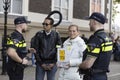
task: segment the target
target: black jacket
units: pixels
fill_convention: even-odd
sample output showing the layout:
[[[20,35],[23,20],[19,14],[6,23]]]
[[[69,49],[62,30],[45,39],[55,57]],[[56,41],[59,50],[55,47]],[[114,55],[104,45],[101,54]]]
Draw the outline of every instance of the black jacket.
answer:
[[[61,45],[62,44],[61,39],[58,33],[52,30],[50,34],[48,35],[47,36],[44,30],[41,31],[37,32],[34,38],[34,45],[35,43],[34,47],[37,51],[37,55],[38,53],[40,60],[41,58],[41,63],[56,63],[57,59],[57,50],[56,46],[59,45]]]

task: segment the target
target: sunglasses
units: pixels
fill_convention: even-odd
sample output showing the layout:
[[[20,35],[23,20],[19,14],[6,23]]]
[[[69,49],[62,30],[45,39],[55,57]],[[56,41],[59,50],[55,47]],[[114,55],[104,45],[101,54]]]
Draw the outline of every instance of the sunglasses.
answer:
[[[42,23],[43,26],[47,26],[51,24],[46,23]]]

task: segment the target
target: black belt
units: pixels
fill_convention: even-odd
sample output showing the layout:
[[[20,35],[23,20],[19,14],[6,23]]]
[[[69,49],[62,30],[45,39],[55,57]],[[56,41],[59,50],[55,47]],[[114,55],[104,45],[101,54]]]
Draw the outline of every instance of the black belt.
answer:
[[[106,73],[108,71],[106,70],[96,69],[92,69],[92,72],[95,73]]]

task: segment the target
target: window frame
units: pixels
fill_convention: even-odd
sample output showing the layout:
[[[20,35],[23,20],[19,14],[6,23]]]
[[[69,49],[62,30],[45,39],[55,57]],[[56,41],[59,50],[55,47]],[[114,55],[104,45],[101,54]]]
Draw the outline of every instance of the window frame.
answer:
[[[23,13],[23,0],[20,1],[22,1],[21,8],[21,13],[13,13],[13,0],[11,0],[9,9],[8,10],[8,14],[13,15],[22,15]],[[0,11],[0,14],[4,14],[4,8],[2,13],[2,11]],[[2,2],[3,2],[3,1],[2,0]],[[4,7],[4,4],[3,5]]]
[[[67,8],[68,9],[68,16],[67,17],[69,18],[67,20],[64,19],[63,21],[65,22],[71,22],[72,21],[72,17],[73,17],[73,0],[68,0],[69,2],[68,2],[68,8]],[[52,0],[52,8],[51,9],[52,9],[52,11],[55,10],[54,0]],[[61,9],[65,9],[62,6],[60,6],[60,11]],[[57,20],[57,19],[54,19]],[[63,0],[62,1],[63,1]],[[62,2],[61,2],[62,3]],[[66,8],[65,8],[66,9]],[[63,16],[63,15],[62,16]]]
[[[102,5],[101,9],[101,13],[104,14],[105,10],[105,0],[101,0],[101,7]],[[92,0],[90,0],[90,8],[89,11],[90,9],[89,14],[90,16],[92,13],[92,7],[91,9],[92,4]],[[99,0],[97,0],[97,1],[98,1]]]

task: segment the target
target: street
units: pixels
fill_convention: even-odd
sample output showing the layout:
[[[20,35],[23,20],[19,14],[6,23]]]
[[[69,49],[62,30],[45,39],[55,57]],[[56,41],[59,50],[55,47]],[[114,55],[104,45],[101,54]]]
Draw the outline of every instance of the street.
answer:
[[[108,80],[120,80],[120,60],[119,62],[111,61],[110,66],[110,73],[108,73]]]
[[[120,62],[111,61],[110,66],[110,73],[108,73],[108,80],[120,80]],[[26,68],[25,71],[24,80],[35,80],[35,67],[30,66]],[[6,75],[0,75],[0,80],[8,80],[8,76]],[[0,73],[1,71],[1,60],[0,62]],[[57,80],[57,76],[58,72],[56,75],[56,80]],[[30,62],[31,62],[31,61],[30,60]],[[46,80],[46,79],[45,78],[45,80]]]

